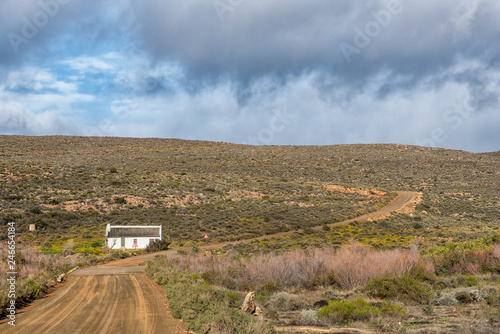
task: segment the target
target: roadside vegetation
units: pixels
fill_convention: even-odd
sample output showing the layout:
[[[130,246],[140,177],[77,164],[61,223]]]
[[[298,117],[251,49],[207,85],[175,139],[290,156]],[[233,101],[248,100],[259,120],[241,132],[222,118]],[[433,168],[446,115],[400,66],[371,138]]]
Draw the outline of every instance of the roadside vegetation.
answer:
[[[388,332],[409,331],[423,327],[430,332],[444,332],[474,324],[476,332],[488,333],[500,330],[500,235],[495,235],[470,244],[449,244],[445,247],[431,247],[420,251],[415,247],[407,249],[378,250],[352,241],[350,245],[336,249],[329,247],[294,250],[280,254],[268,253],[244,257],[232,252],[216,255],[196,249],[167,256],[157,256],[147,267],[146,273],[165,288],[174,316],[181,318],[196,332],[225,333],[240,332],[240,326],[223,331],[216,325],[230,323],[244,326],[257,325],[256,318],[238,311],[246,294],[250,291],[255,291],[255,299],[264,312],[259,326],[265,324],[313,326],[366,326]]]
[[[239,311],[244,297],[240,293],[229,290],[225,290],[205,282],[200,276],[187,270],[180,270],[167,261],[165,257],[157,256],[153,262],[148,263],[146,273],[154,278],[155,282],[165,288],[166,293],[172,315],[183,320],[187,328],[197,333],[275,333],[272,325],[250,314],[245,314]]]

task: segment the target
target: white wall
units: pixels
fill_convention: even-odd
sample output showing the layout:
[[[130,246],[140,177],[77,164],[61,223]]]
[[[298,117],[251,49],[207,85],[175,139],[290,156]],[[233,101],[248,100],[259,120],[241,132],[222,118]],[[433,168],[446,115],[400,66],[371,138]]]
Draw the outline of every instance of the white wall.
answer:
[[[135,249],[144,249],[149,243],[151,238],[152,239],[156,239],[160,240],[162,238],[158,237],[139,237],[135,238],[125,238],[125,248],[128,249],[134,249],[133,244],[134,239],[137,239],[137,248]],[[121,238],[110,238],[107,240],[107,244],[108,248],[113,249],[120,249],[121,247]]]

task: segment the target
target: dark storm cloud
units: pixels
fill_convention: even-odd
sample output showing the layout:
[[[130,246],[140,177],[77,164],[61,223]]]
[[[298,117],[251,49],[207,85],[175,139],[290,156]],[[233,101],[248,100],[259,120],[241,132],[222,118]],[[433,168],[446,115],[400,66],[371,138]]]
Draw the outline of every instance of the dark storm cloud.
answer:
[[[156,60],[176,62],[185,67],[191,79],[198,81],[229,77],[244,84],[263,76],[273,75],[279,80],[313,71],[323,72],[339,77],[344,84],[363,85],[374,75],[384,70],[407,78],[400,86],[410,88],[422,78],[443,70],[457,63],[461,59],[477,59],[498,66],[493,60],[499,52],[498,2],[490,1],[407,1],[401,0],[373,1],[368,4],[364,1],[292,0],[264,1],[242,1],[230,11],[225,12],[223,22],[210,1],[194,0],[186,2],[164,2],[147,0],[132,3],[145,47]],[[350,64],[341,50],[341,45],[349,45],[358,50],[354,53],[348,53]],[[380,94],[386,94],[395,89],[388,81]],[[372,24],[380,21],[378,28]]]

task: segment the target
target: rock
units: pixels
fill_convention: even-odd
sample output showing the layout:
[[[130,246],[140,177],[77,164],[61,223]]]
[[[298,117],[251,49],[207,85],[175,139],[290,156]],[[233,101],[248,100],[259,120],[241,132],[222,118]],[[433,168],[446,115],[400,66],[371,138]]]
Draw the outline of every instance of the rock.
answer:
[[[249,292],[245,298],[245,299],[242,306],[241,311],[248,313],[250,313],[256,316],[260,316],[263,312],[261,308],[256,306],[254,300],[255,296],[255,292]]]
[[[67,272],[68,273],[63,273],[58,276],[57,281],[59,283],[60,283],[64,280],[66,276],[71,274],[73,272],[79,268],[80,267],[74,267],[74,268]]]
[[[249,292],[245,298],[245,299],[242,305],[241,311],[249,313],[254,313],[255,309],[255,304],[254,300],[255,296],[255,292]]]
[[[70,274],[78,269],[79,269],[79,267],[75,267],[69,271],[68,272],[67,274],[69,275]]]

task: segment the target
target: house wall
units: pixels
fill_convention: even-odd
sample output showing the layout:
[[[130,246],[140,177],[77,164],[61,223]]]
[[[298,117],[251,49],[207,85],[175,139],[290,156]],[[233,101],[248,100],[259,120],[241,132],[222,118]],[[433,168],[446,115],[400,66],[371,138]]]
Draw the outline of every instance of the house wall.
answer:
[[[143,249],[149,244],[151,238],[152,239],[156,239],[161,240],[161,238],[159,237],[138,237],[136,238],[125,238],[125,248],[128,249],[135,249],[133,246],[134,242],[134,239],[137,239],[137,247],[136,249]],[[108,238],[107,243],[108,248],[113,249],[120,249],[121,247],[121,238]]]

